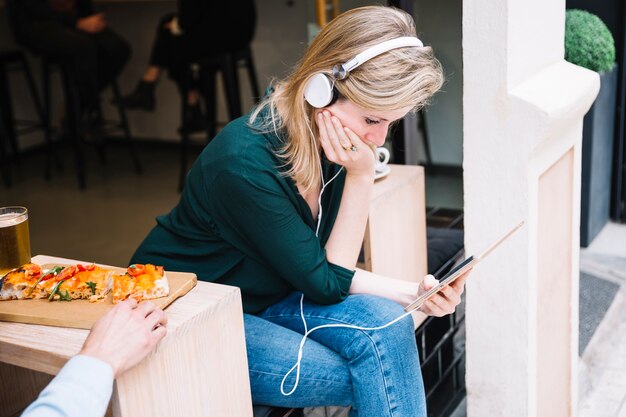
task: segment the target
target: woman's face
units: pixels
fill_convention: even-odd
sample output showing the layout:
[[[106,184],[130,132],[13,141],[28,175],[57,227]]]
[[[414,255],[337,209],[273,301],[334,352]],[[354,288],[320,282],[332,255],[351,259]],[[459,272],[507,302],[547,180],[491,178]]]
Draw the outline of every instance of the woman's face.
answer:
[[[368,145],[374,145],[378,147],[384,145],[390,124],[404,117],[413,107],[408,107],[404,109],[390,111],[374,111],[366,110],[356,105],[349,100],[345,99],[341,99],[326,108],[317,110],[316,113],[326,110],[339,119],[344,126],[349,128],[360,137],[360,139]]]

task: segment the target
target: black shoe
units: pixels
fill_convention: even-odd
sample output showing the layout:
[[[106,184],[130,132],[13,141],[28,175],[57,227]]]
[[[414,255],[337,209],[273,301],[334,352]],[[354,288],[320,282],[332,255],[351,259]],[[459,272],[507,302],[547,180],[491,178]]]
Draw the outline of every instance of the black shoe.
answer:
[[[154,111],[156,106],[155,93],[155,89],[156,83],[140,80],[133,91],[127,95],[122,97],[121,100],[122,104],[128,109],[139,109],[147,111]]]
[[[207,125],[205,116],[202,110],[200,103],[190,106],[185,120],[183,126],[179,127],[178,132],[182,133],[184,129],[187,134],[193,133],[206,130]]]

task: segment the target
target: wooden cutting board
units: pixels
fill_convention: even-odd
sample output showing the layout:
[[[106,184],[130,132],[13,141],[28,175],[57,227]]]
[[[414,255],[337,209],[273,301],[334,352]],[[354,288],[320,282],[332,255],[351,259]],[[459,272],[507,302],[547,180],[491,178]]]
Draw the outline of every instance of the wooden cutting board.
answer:
[[[13,300],[0,301],[0,321],[4,321],[86,329],[91,329],[94,322],[113,307],[111,293],[102,302],[91,302],[87,300],[57,301],[48,301],[47,299]],[[170,291],[168,296],[151,300],[154,304],[163,309],[170,305],[173,301],[189,292],[197,283],[197,277],[193,273],[166,271],[165,272],[169,282]],[[65,266],[70,264],[63,262],[51,264],[41,264],[42,268],[47,269],[57,265]],[[127,268],[123,268],[101,265],[106,268],[124,273]],[[86,265],[90,262],[82,262]]]

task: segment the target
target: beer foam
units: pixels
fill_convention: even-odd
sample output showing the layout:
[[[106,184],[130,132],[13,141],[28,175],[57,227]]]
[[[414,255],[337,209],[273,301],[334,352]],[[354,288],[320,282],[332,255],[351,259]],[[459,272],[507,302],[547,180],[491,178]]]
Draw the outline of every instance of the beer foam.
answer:
[[[27,219],[26,215],[23,213],[7,213],[3,214],[0,214],[0,228],[8,227],[13,226],[19,224],[23,222]]]

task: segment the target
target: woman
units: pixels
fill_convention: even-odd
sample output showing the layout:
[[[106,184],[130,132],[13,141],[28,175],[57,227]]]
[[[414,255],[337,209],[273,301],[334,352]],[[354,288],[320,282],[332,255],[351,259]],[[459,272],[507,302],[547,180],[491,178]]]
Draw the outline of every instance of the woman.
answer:
[[[363,238],[376,163],[371,148],[383,145],[389,126],[423,105],[442,85],[442,71],[430,48],[417,46],[413,18],[399,9],[379,5],[352,9],[335,18],[318,33],[292,74],[269,89],[267,96],[250,115],[231,121],[206,148],[190,170],[179,204],[168,214],[157,218],[157,223],[130,261],[163,264],[167,270],[192,271],[202,280],[237,286],[241,289],[253,403],[289,407],[322,406],[328,405],[351,406],[351,416],[422,416],[427,413],[412,320],[408,317],[379,330],[365,331],[350,327],[323,328],[308,335],[297,371],[288,373],[296,363],[303,333],[317,326],[342,324],[367,328],[383,326],[402,315],[404,306],[434,282],[419,285],[355,269]],[[410,47],[397,47],[372,57],[357,68],[338,68],[336,78],[349,71],[346,79],[334,81],[335,102],[318,104],[310,81],[329,74],[335,65],[347,63],[363,51],[378,50],[384,41],[409,37]],[[422,307],[425,313],[439,316],[450,313],[459,302],[464,280],[459,280]]]

